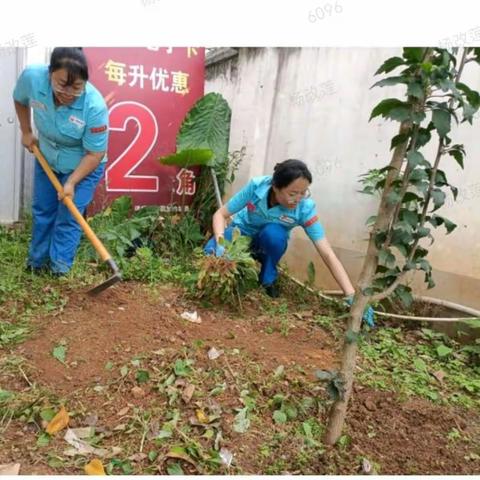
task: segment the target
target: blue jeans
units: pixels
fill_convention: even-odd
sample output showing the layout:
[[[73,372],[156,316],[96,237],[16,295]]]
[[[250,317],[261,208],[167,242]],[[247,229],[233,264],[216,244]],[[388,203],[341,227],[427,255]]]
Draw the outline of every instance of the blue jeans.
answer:
[[[28,265],[34,268],[39,268],[49,266],[53,272],[63,274],[68,272],[72,266],[77,249],[80,242],[82,231],[80,226],[63,203],[59,201],[57,192],[48,178],[40,164],[36,160],[34,172],[34,189],[32,207],[33,222],[32,231],[32,239],[30,245],[28,257]],[[95,189],[103,175],[106,163],[102,163],[75,186],[74,202],[82,215],[93,198]],[[57,177],[63,186],[70,174],[56,173]]]
[[[260,283],[264,286],[268,286],[275,282],[278,276],[277,264],[287,249],[288,243],[288,235],[287,231],[281,224],[269,223],[262,227],[259,232],[252,237],[252,241],[250,246],[253,257],[261,263],[261,270],[259,276]],[[204,247],[204,251],[207,255],[211,255],[215,253],[216,241],[213,236]],[[224,235],[226,240],[231,241],[234,227],[230,226],[225,230]]]

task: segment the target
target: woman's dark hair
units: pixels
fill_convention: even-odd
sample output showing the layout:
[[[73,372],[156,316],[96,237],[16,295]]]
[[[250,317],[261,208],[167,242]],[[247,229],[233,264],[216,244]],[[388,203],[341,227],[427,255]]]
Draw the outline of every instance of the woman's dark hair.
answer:
[[[295,180],[299,178],[305,178],[310,184],[312,181],[312,176],[306,164],[300,160],[293,159],[289,159],[275,165],[272,180],[272,185],[280,189],[286,187]]]
[[[86,58],[81,48],[75,47],[55,47],[51,55],[49,69],[50,74],[62,68],[66,69],[68,74],[66,86],[71,86],[79,78],[85,81],[88,81],[88,67]]]

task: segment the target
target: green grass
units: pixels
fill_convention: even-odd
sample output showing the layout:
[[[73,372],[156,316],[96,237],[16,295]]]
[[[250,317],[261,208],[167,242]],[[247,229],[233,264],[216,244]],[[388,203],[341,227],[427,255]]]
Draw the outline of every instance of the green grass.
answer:
[[[469,362],[469,357],[454,340],[428,329],[423,329],[416,337],[415,341],[406,338],[405,332],[400,328],[380,327],[366,340],[360,342],[360,350],[363,356],[362,371],[358,376],[359,382],[377,389],[394,391],[405,396],[417,395],[437,403],[462,405],[468,408],[480,406],[480,366]]]

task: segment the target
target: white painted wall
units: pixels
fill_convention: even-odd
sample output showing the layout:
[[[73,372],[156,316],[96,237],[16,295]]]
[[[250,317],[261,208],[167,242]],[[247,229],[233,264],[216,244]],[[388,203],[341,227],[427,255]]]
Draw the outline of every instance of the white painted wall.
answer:
[[[389,143],[399,124],[376,119],[368,122],[371,110],[381,99],[402,94],[401,87],[369,88],[377,80],[372,75],[386,58],[402,53],[400,49],[374,48],[260,48],[256,49],[241,49],[238,57],[209,67],[207,73],[206,92],[217,91],[228,100],[232,108],[231,150],[247,146],[247,156],[233,187],[234,192],[252,176],[271,173],[276,163],[288,158],[300,158],[308,164],[314,176],[312,192],[317,204],[320,217],[329,238],[353,279],[358,275],[366,247],[367,231],[364,220],[376,212],[378,200],[358,193],[358,176],[371,168],[384,166],[390,160]],[[440,228],[435,234],[436,240],[431,249],[430,260],[434,268],[437,287],[424,293],[422,278],[415,279],[416,291],[480,308],[480,175],[479,114],[476,122],[476,126],[462,125],[459,132],[452,134],[455,142],[466,144],[467,157],[464,172],[450,156],[442,163],[448,179],[461,190],[457,204],[450,200],[440,213],[458,224],[458,228],[447,237]],[[301,229],[297,229],[285,258],[293,273],[303,278],[309,260],[315,260],[318,286],[329,288],[337,287]],[[469,64],[463,78],[468,85],[480,91],[480,67]],[[433,147],[424,154],[432,156]],[[313,98],[314,86],[317,90],[317,98]],[[294,99],[303,97],[303,103]]]

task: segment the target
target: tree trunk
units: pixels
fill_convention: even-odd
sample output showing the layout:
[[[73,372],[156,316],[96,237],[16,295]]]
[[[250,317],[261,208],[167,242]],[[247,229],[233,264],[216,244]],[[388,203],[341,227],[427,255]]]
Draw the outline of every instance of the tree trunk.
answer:
[[[347,324],[347,329],[356,333],[360,333],[363,313],[369,299],[363,295],[362,291],[369,286],[374,277],[377,267],[378,250],[375,244],[375,236],[377,232],[387,228],[395,206],[389,205],[387,201],[387,196],[391,190],[391,184],[398,176],[406,154],[407,141],[395,148],[390,165],[393,169],[389,171],[380,204],[378,215],[370,236],[366,257],[358,283],[358,287]],[[332,445],[336,443],[341,434],[346,416],[346,412],[352,389],[357,350],[357,343],[344,340],[342,356],[342,366],[339,374],[345,381],[345,394],[335,401],[330,409],[327,431],[325,437],[325,444]],[[406,121],[401,124],[399,133],[404,133],[411,127],[410,122]]]

